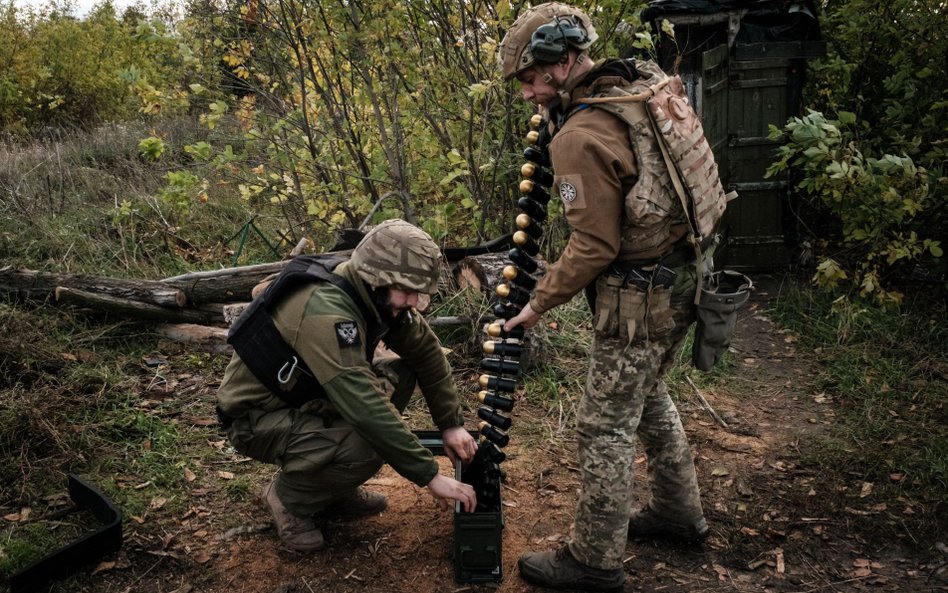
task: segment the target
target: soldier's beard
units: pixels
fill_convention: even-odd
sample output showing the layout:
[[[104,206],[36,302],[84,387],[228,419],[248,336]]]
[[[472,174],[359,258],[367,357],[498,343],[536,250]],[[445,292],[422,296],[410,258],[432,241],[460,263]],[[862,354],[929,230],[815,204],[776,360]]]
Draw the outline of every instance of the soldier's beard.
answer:
[[[389,287],[379,287],[372,290],[374,304],[380,316],[383,320],[394,319],[399,319],[406,314],[409,314],[410,308],[396,308],[391,305]]]

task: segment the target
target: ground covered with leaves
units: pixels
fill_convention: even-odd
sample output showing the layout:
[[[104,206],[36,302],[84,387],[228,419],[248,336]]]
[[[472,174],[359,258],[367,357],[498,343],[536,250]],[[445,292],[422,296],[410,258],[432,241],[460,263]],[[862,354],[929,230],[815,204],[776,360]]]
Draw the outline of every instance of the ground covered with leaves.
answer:
[[[584,339],[588,341],[588,323],[549,327],[550,340],[579,344],[556,366],[563,374],[535,372],[517,398],[503,489],[503,579],[497,583],[473,585],[454,582],[453,516],[436,508],[428,494],[385,467],[367,486],[388,496],[389,509],[376,517],[348,522],[328,519],[323,527],[329,547],[307,557],[283,549],[257,495],[274,470],[235,454],[215,427],[213,400],[226,358],[158,341],[143,327],[80,322],[59,313],[38,314],[16,306],[2,306],[0,316],[6,330],[0,338],[0,421],[0,573],[5,581],[28,560],[73,540],[88,528],[88,520],[70,513],[65,476],[71,470],[103,489],[124,511],[122,548],[68,580],[54,583],[52,592],[263,593],[370,591],[388,592],[535,591],[516,574],[516,559],[522,552],[559,546],[567,538],[579,486],[573,420],[582,377]],[[916,473],[905,470],[895,451],[911,447],[919,435],[907,421],[888,447],[857,450],[830,438],[850,403],[828,387],[819,353],[802,344],[798,333],[776,322],[773,305],[786,289],[779,278],[761,283],[742,316],[725,371],[708,375],[673,373],[673,387],[693,448],[711,537],[696,548],[633,540],[625,549],[626,591],[948,591],[947,505],[943,487],[926,487]],[[473,402],[477,360],[456,355],[454,364],[463,393]],[[928,377],[944,395],[945,362],[936,358]],[[894,404],[878,411],[889,421],[909,419],[911,402],[905,410]],[[644,455],[636,459],[638,503],[644,502]],[[534,397],[529,388],[553,382],[553,397]],[[880,390],[870,379],[877,371],[870,365],[861,370],[866,388]],[[408,421],[425,429],[423,410],[412,407]],[[936,443],[931,455],[946,462]]]

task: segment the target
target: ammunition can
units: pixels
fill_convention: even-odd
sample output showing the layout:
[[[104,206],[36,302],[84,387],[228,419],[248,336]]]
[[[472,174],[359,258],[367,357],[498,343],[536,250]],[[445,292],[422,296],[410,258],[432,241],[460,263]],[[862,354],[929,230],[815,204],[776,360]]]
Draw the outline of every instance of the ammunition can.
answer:
[[[493,503],[489,510],[476,510],[472,513],[463,512],[459,503],[455,503],[454,520],[454,550],[455,580],[459,583],[485,583],[498,582],[503,578],[502,565],[502,542],[503,522],[500,483],[495,480],[481,480],[480,476],[475,481],[464,475],[464,468],[459,460],[455,468],[457,480],[467,483],[474,481],[482,482],[476,488],[479,497],[489,498]]]

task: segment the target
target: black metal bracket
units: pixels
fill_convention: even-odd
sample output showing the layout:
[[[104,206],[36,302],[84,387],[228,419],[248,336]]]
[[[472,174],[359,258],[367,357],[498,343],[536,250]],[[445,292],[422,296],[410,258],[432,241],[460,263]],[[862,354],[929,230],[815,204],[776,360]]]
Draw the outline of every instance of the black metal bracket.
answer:
[[[12,576],[10,593],[33,593],[47,590],[52,581],[66,577],[74,573],[86,564],[119,550],[122,544],[121,511],[100,491],[73,474],[68,474],[68,484],[70,497],[79,509],[88,509],[103,526],[92,532],[32,563]]]

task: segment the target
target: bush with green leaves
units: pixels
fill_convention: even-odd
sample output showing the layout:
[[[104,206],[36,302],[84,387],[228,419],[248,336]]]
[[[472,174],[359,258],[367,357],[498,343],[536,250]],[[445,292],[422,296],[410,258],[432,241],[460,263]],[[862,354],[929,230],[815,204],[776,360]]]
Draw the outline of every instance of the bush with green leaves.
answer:
[[[827,119],[822,113],[812,111],[803,118],[791,118],[782,131],[771,125],[771,139],[784,138],[785,144],[778,149],[779,160],[768,169],[769,176],[793,167],[803,175],[796,187],[817,206],[817,211],[828,214],[838,220],[841,230],[841,246],[822,246],[831,251],[820,260],[814,280],[822,287],[835,289],[845,285],[856,289],[860,296],[873,299],[882,306],[896,306],[904,296],[895,286],[900,272],[902,279],[918,265],[931,269],[943,266],[943,249],[935,228],[930,225],[933,215],[943,203],[945,180],[916,165],[910,156],[885,154],[877,158],[864,153],[857,133],[859,129],[854,113],[840,112],[838,120]]]

